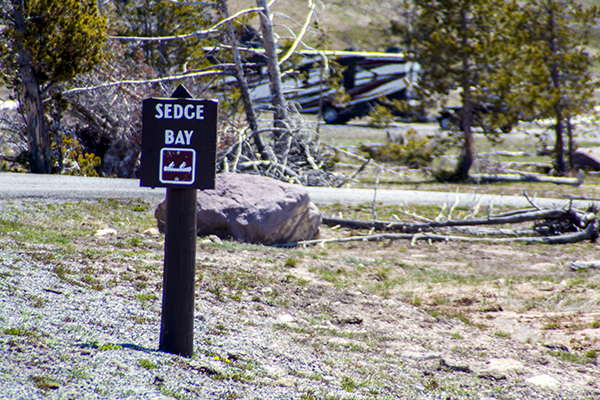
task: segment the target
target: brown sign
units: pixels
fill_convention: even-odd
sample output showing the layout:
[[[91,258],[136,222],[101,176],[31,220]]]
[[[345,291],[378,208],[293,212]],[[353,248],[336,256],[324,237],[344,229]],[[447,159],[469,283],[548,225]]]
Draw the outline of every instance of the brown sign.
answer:
[[[150,98],[143,101],[143,116],[141,170],[141,186],[154,187],[174,187],[204,189],[213,189],[215,184],[215,168],[217,133],[217,124],[218,102],[214,100],[201,100],[185,98]]]
[[[196,153],[195,149],[162,148],[160,153],[159,176],[159,180],[164,184],[171,184],[190,185],[195,183]]]

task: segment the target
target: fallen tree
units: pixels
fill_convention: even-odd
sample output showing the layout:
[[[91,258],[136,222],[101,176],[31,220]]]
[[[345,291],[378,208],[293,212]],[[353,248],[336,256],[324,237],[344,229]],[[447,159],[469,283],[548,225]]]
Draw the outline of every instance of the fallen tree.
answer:
[[[323,218],[323,224],[331,226],[340,226],[352,229],[373,229],[383,231],[397,231],[407,233],[414,233],[426,231],[430,231],[435,228],[465,226],[490,225],[495,225],[526,222],[537,221],[541,220],[548,221],[552,221],[552,224],[564,221],[569,221],[573,224],[580,222],[584,216],[573,210],[543,210],[527,209],[489,216],[484,218],[476,218],[464,220],[430,221],[431,222],[415,223],[372,221],[373,222],[366,221],[350,220],[338,218]]]
[[[598,211],[597,207],[593,206],[585,211],[578,210],[571,207],[567,209],[541,209],[537,207],[518,210],[483,217],[460,220],[441,219],[437,220],[431,220],[411,214],[410,216],[421,221],[416,223],[402,222],[365,221],[337,218],[324,217],[322,223],[328,226],[338,228],[342,227],[354,230],[368,230],[368,234],[339,238],[332,238],[290,243],[281,246],[288,247],[357,241],[410,240],[413,245],[417,240],[440,241],[456,241],[502,243],[534,243],[557,244],[573,243],[587,240],[595,241],[599,234],[596,215]],[[465,229],[479,226],[520,224],[533,222],[533,228],[529,230],[507,229],[489,230]],[[473,236],[459,236],[452,234],[455,229]],[[375,230],[383,233],[374,234]],[[436,232],[443,229],[444,233]]]
[[[470,174],[471,179],[481,182],[541,182],[559,184],[564,184],[577,186],[583,183],[583,176],[579,177],[558,177],[528,173],[520,171],[512,171],[515,173],[509,174]]]
[[[575,271],[583,270],[588,269],[599,269],[600,267],[600,261],[596,260],[597,261],[575,261],[570,264],[570,268]]]
[[[468,242],[507,243],[523,243],[532,244],[536,243],[549,244],[563,244],[574,243],[589,240],[595,240],[598,236],[598,226],[596,221],[592,221],[583,231],[555,236],[533,237],[500,238],[480,237],[472,237],[445,235],[430,233],[402,234],[384,234],[357,236],[342,238],[321,239],[288,243],[276,247],[292,247],[333,243],[340,243],[358,241],[368,241],[399,240],[401,239],[410,240],[413,246],[417,240],[438,241],[461,241]]]

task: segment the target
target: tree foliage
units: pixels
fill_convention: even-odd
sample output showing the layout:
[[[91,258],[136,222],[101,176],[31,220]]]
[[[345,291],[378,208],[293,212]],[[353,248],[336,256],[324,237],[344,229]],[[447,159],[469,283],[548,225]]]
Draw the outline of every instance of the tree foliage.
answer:
[[[520,93],[522,99],[527,99],[524,112],[533,116],[554,119],[555,146],[554,151],[554,167],[557,174],[564,175],[568,170],[564,155],[564,136],[566,131],[569,137],[569,158],[573,151],[573,135],[570,120],[576,115],[591,110],[595,104],[592,93],[599,87],[592,77],[591,67],[596,60],[585,48],[588,44],[589,30],[598,17],[598,10],[596,6],[585,9],[573,0],[528,0],[523,7],[520,22],[524,45],[521,50],[525,61],[522,65],[525,73],[527,92]]]
[[[474,156],[472,129],[474,116],[481,120],[484,131],[490,138],[496,138],[500,128],[514,124],[518,119],[551,118],[555,121],[555,171],[561,175],[567,171],[563,153],[565,129],[572,136],[570,117],[593,108],[592,93],[598,87],[591,77],[590,68],[594,60],[586,51],[589,28],[598,16],[596,7],[585,10],[573,0],[530,0],[519,2],[508,0],[415,0],[417,22],[411,34],[417,37],[415,51],[422,68],[422,89],[430,95],[435,94],[447,95],[452,90],[460,90],[462,101],[460,125],[463,135],[463,148],[453,177],[466,178]],[[570,140],[570,153],[574,147]]]
[[[26,122],[30,163],[31,172],[50,173],[52,168],[50,153],[51,143],[43,107],[43,100],[53,85],[70,80],[78,74],[90,71],[101,58],[101,52],[106,38],[105,19],[98,14],[95,0],[11,0],[10,4],[2,4],[2,19],[7,28],[2,31],[2,70],[13,79],[15,86],[20,87],[19,94],[21,105],[21,112]]]
[[[416,32],[426,33],[415,45],[415,54],[422,68],[421,89],[430,95],[439,94],[447,96],[452,90],[460,90],[462,105],[460,120],[463,137],[462,149],[454,175],[456,179],[465,179],[474,160],[474,149],[472,127],[474,114],[481,104],[502,103],[506,94],[505,87],[494,86],[496,82],[507,81],[506,77],[511,71],[508,60],[506,48],[513,43],[512,32],[512,22],[516,4],[498,0],[414,0],[417,12]],[[491,119],[488,133],[496,133],[496,128],[502,123],[502,119]],[[491,110],[501,110],[496,105]]]
[[[14,46],[16,42],[20,42],[23,50],[27,51],[39,84],[45,88],[50,84],[68,81],[78,74],[88,72],[101,60],[102,50],[106,36],[105,19],[98,14],[95,1],[91,0],[34,0],[26,3],[29,7],[23,9],[27,22],[25,31],[18,31],[14,28],[7,31],[9,42]]]

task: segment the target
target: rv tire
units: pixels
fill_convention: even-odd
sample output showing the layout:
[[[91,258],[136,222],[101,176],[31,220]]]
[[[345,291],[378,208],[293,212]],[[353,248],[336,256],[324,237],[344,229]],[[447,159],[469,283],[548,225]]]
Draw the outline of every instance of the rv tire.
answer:
[[[439,120],[439,122],[440,128],[443,130],[450,130],[455,126],[452,122],[450,117],[446,117]]]
[[[322,116],[324,121],[328,124],[338,124],[342,122],[341,118],[340,117],[339,112],[336,108],[331,106],[328,106],[323,109]]]

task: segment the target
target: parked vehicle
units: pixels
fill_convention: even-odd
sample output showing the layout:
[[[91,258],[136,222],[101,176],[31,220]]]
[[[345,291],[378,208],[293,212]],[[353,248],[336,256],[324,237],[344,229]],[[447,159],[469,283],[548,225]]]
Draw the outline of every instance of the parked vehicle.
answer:
[[[462,106],[457,106],[455,107],[446,107],[440,111],[436,118],[442,130],[449,130],[455,128],[462,130]],[[483,117],[487,114],[494,111],[494,107],[486,104],[478,104],[472,109],[473,117],[473,126],[483,126]],[[514,117],[508,122],[499,127],[503,133],[509,133],[518,122],[518,118]]]
[[[389,99],[395,99],[411,101],[415,99],[413,87],[417,80],[420,69],[418,64],[408,60],[404,54],[393,52],[321,51],[298,51],[300,61],[291,72],[285,74],[282,83],[286,99],[295,102],[302,113],[316,113],[320,112],[325,122],[331,124],[345,123],[352,118],[366,115],[374,104],[384,96]],[[252,101],[258,105],[269,103],[270,97],[269,82],[266,65],[259,65],[249,77]],[[332,65],[342,66],[341,80],[336,85]],[[336,98],[340,88],[344,88],[343,103]],[[325,63],[322,57],[327,57],[334,62]],[[324,71],[324,64],[330,65],[329,71]]]

